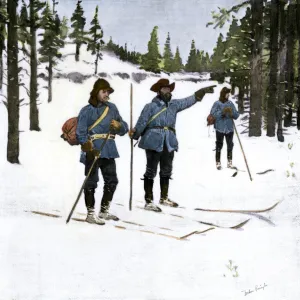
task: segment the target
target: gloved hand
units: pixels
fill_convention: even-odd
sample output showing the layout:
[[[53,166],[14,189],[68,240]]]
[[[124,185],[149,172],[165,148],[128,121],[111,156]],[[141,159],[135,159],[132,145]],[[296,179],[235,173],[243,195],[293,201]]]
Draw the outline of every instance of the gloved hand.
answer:
[[[223,113],[226,113],[224,114],[228,113],[232,113],[232,108],[230,107],[226,107],[223,109]]]
[[[136,131],[136,129],[134,128],[132,129],[130,129],[128,133],[129,137],[132,139],[134,134]]]
[[[200,89],[195,92],[195,96],[197,101],[201,101],[207,92],[208,93],[213,93],[214,91],[214,87],[216,87],[216,85],[212,85],[214,86],[205,87]]]
[[[93,142],[90,140],[89,139],[86,143],[82,144],[81,148],[83,152],[89,152],[93,150]]]
[[[119,131],[121,127],[121,123],[113,119],[110,124],[110,129],[112,130]]]
[[[99,150],[93,149],[91,152],[92,156],[95,157],[99,157],[100,155],[100,151]]]

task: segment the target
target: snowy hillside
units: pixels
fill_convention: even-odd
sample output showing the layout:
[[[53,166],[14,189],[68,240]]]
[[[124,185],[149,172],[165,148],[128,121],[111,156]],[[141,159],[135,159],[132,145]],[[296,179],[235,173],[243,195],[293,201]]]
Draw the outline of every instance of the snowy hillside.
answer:
[[[250,138],[244,134],[240,135],[253,179],[249,180],[241,150],[236,135],[234,139],[233,163],[240,169],[236,177],[231,177],[234,171],[225,168],[218,172],[215,167],[215,131],[206,126],[206,118],[223,85],[218,85],[214,94],[205,96],[202,102],[179,114],[176,127],[179,144],[179,152],[175,154],[173,178],[170,184],[170,197],[184,208],[170,208],[162,207],[164,214],[157,214],[139,209],[143,204],[143,183],[140,179],[145,171],[145,153],[136,146],[134,150],[134,172],[133,211],[128,210],[130,174],[130,141],[128,136],[118,137],[116,141],[121,158],[117,159],[118,184],[111,210],[123,220],[117,223],[110,221],[104,227],[73,221],[66,225],[65,220],[75,200],[84,179],[84,167],[79,162],[80,147],[70,146],[60,138],[62,124],[69,118],[77,115],[79,111],[87,102],[96,77],[90,76],[81,84],[70,81],[66,78],[53,80],[53,103],[47,103],[46,81],[40,77],[40,132],[29,132],[29,105],[21,106],[20,135],[20,165],[10,165],[6,160],[7,128],[7,112],[4,104],[0,105],[0,138],[2,142],[0,149],[0,299],[158,299],[216,299],[229,300],[244,299],[246,293],[249,299],[298,300],[300,293],[300,214],[299,203],[300,187],[299,132],[293,127],[288,130],[285,143],[278,143],[276,138]],[[158,78],[150,75],[138,84],[132,77],[132,73],[146,73],[135,66],[122,62],[106,53],[99,65],[99,73],[104,71],[115,92],[111,96],[111,101],[116,104],[123,119],[130,123],[130,83],[133,82],[134,119],[135,123],[144,105],[155,97],[149,88]],[[93,75],[93,57],[82,50],[82,62],[76,63],[73,56],[67,56],[57,67],[57,71],[65,74],[76,72],[87,75]],[[193,76],[176,74],[170,77],[171,81],[176,79],[176,87],[173,93],[173,99],[189,96],[202,86],[217,82],[205,81],[196,83],[182,80]],[[267,213],[251,214],[201,212],[193,208],[254,209],[269,207],[277,201],[282,201],[275,209]],[[196,230],[203,231],[212,227],[194,220],[225,226],[233,226],[247,219],[251,220],[240,230],[217,228],[181,241],[171,237],[179,237]],[[77,207],[74,217],[83,219],[86,212],[83,197]],[[96,209],[102,196],[102,178],[96,193]],[[56,218],[32,214],[28,211],[39,211],[61,216]],[[154,189],[156,203],[159,199],[159,182],[157,176]],[[123,79],[114,73],[129,73],[131,78]],[[239,118],[235,123],[239,132],[244,131]],[[226,145],[225,143],[221,162],[226,163]],[[263,175],[255,174],[268,169],[274,170]],[[75,50],[68,46],[64,55]],[[26,92],[21,90],[21,98],[26,96]]]

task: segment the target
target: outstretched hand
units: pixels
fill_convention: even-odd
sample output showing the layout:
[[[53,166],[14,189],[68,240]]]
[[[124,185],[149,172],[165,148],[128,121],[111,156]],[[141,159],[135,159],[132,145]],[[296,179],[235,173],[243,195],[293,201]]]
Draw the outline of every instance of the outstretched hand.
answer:
[[[211,85],[213,86],[206,87],[203,89],[205,93],[214,93],[214,88],[217,86],[215,85]]]
[[[200,89],[195,92],[195,97],[197,101],[201,101],[207,92],[208,93],[213,93],[214,91],[214,87],[216,87],[216,85],[211,85],[213,86],[205,87]]]

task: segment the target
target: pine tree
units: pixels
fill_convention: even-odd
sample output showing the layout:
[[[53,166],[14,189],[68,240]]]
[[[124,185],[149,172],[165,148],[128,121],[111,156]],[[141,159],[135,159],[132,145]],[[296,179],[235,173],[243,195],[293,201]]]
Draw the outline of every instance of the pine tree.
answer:
[[[176,51],[173,63],[173,68],[174,72],[178,72],[184,69],[184,64],[183,66],[182,60],[180,56],[179,46],[178,48],[177,46]]]
[[[142,58],[141,68],[147,70],[145,71],[150,71],[156,73],[160,73],[160,69],[159,65],[161,60],[161,56],[159,52],[159,48],[158,45],[159,45],[157,33],[158,27],[156,25],[151,33],[151,37],[149,42],[148,43],[148,51]]]
[[[211,78],[220,81],[224,81],[225,77],[225,65],[222,61],[224,58],[225,46],[225,42],[223,42],[223,36],[221,33],[218,38],[216,48],[215,46],[214,51],[212,57],[211,65],[212,71]]]
[[[191,47],[187,63],[185,67],[185,71],[188,72],[197,72],[197,55],[195,46],[195,42],[196,41],[192,40]]]
[[[170,39],[170,35],[168,31],[168,35],[165,43],[163,56],[164,70],[167,72],[173,72],[173,55],[171,50]]]
[[[115,44],[114,44],[111,36],[110,35],[110,40],[109,41],[106,45],[106,49],[109,51],[114,51],[115,49]]]
[[[201,51],[197,49],[196,55],[197,59],[197,66],[196,68],[197,72],[203,72],[204,68],[205,61],[204,52],[202,49]]]
[[[101,50],[103,45],[104,45],[103,36],[103,31],[99,23],[98,16],[98,6],[96,6],[95,13],[93,20],[91,22],[91,26],[89,34],[90,34],[91,38],[88,43],[87,50],[92,52],[93,55],[96,55],[95,64],[95,74],[97,74],[98,68],[98,62],[99,58],[100,60],[102,59],[102,55],[100,51]]]
[[[125,61],[125,57],[126,57],[124,48],[123,47],[122,45],[119,49],[119,52],[118,50],[120,60]]]
[[[73,40],[76,45],[76,49],[75,60],[79,62],[80,51],[81,45],[87,43],[87,38],[84,29],[86,23],[86,19],[84,16],[84,12],[82,6],[81,7],[82,0],[78,0],[76,8],[71,18],[71,23],[72,21],[71,27],[73,28],[73,32],[68,36]]]
[[[204,68],[203,71],[205,72],[209,72],[211,67],[211,60],[208,52],[206,52],[204,60],[204,65],[203,63]]]
[[[44,29],[44,33],[39,35],[44,37],[40,42],[41,46],[39,52],[41,56],[40,61],[43,62],[47,62],[48,65],[46,69],[48,70],[48,102],[52,102],[52,86],[53,72],[53,68],[57,63],[57,58],[61,58],[60,50],[64,45],[64,41],[61,37],[61,30],[60,21],[58,15],[54,16],[55,11],[54,8],[51,12],[48,2],[42,14],[42,29]]]
[[[60,31],[60,36],[63,41],[65,41],[68,36],[68,31],[69,29],[67,23],[68,25],[68,19],[64,16],[61,22]]]

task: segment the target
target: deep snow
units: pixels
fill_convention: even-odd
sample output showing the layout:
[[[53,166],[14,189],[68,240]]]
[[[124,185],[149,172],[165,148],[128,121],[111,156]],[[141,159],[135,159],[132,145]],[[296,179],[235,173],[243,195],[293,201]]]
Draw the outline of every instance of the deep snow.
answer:
[[[300,297],[299,214],[299,134],[294,127],[289,129],[285,144],[269,137],[250,138],[245,134],[240,134],[254,181],[250,181],[247,172],[239,172],[236,177],[231,177],[233,171],[225,168],[221,171],[216,171],[213,150],[215,146],[214,129],[206,127],[206,118],[223,85],[218,85],[213,95],[206,95],[202,102],[179,114],[176,128],[179,141],[179,152],[175,154],[173,178],[170,188],[170,197],[187,209],[175,209],[162,207],[165,212],[186,216],[186,219],[152,213],[136,208],[143,205],[143,183],[140,179],[145,171],[145,153],[136,146],[134,150],[134,176],[133,211],[129,211],[130,142],[127,135],[116,139],[121,158],[117,159],[119,183],[111,209],[124,220],[137,222],[145,225],[144,229],[177,236],[181,236],[195,230],[204,230],[210,227],[196,223],[193,219],[225,225],[233,225],[250,217],[250,221],[242,230],[216,229],[201,235],[193,235],[186,242],[134,230],[124,230],[113,227],[113,222],[101,227],[73,221],[66,225],[65,220],[75,200],[84,178],[83,165],[79,163],[80,147],[71,147],[60,138],[61,127],[65,120],[78,114],[81,107],[86,105],[95,77],[91,77],[82,84],[76,84],[65,79],[53,80],[53,103],[47,103],[46,82],[39,78],[41,95],[39,108],[41,132],[29,132],[28,106],[21,106],[20,135],[20,165],[10,165],[6,160],[7,126],[7,112],[4,105],[0,105],[1,128],[0,167],[2,171],[0,176],[0,299],[210,299],[244,299],[246,291],[254,291],[246,296],[250,299],[295,300]],[[131,80],[125,80],[113,75],[113,72],[143,72],[106,54],[100,64],[101,70],[108,73],[108,79],[116,92],[110,96],[125,120],[130,121],[129,97]],[[148,89],[158,78],[149,77],[139,84],[133,82],[134,112],[134,124],[144,105],[155,95]],[[268,207],[278,200],[282,201],[272,212],[261,214],[261,218],[255,215],[195,212],[194,207],[215,208],[250,209]],[[177,80],[173,95],[175,99],[190,95],[200,87],[215,83],[210,81],[195,83]],[[74,57],[70,56],[56,67],[64,72],[79,71],[85,74],[93,73],[91,66],[83,62],[75,63]],[[234,164],[242,170],[246,169],[238,141],[235,135]],[[58,219],[35,215],[25,212],[30,210],[43,211],[62,215]],[[85,213],[84,202],[82,198],[73,216],[84,218],[77,213]],[[96,206],[98,209],[103,184],[101,179],[96,194]],[[238,276],[228,269],[229,259],[237,266]],[[155,201],[159,200],[158,176],[155,183]],[[255,173],[272,168],[276,171],[261,175]],[[139,226],[121,223],[117,225],[135,229]],[[93,58],[83,51],[84,60],[92,62]],[[235,122],[240,133],[243,129],[240,119]],[[226,150],[225,144],[221,159],[225,166]],[[167,227],[173,231],[163,230],[156,227]],[[21,89],[21,98],[27,94]],[[179,73],[171,78],[181,78]],[[71,50],[69,45],[64,53]],[[264,289],[256,289],[265,285]]]

